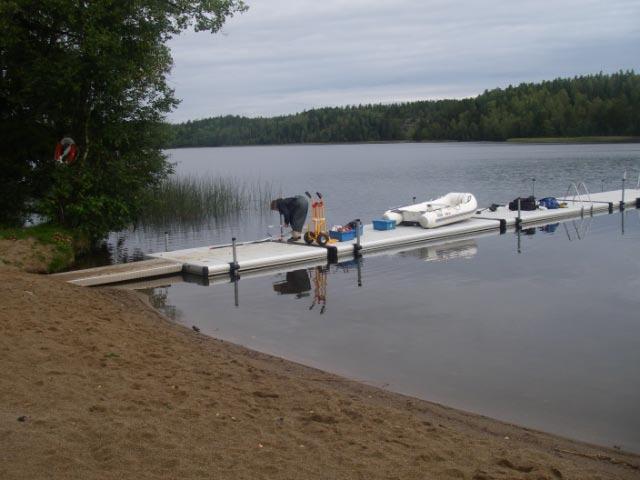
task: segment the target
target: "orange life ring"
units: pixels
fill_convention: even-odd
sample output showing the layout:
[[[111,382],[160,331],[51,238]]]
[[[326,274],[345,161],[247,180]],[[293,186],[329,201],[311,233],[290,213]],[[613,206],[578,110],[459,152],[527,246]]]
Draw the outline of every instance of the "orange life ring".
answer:
[[[72,164],[75,160],[77,156],[78,149],[75,143],[69,144],[65,146],[58,142],[55,147],[54,156],[55,161],[62,163]]]

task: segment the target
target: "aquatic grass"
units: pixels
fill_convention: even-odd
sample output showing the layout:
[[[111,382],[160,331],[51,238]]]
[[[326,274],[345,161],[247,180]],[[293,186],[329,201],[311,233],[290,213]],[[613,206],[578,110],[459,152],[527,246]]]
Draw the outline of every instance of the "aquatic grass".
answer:
[[[274,188],[271,183],[258,181],[250,182],[231,177],[209,176],[198,177],[190,176],[171,176],[154,189],[148,192],[143,200],[138,223],[144,225],[154,225],[170,223],[193,224],[209,220],[230,217],[245,212],[263,212],[269,209],[270,200],[274,197]]]

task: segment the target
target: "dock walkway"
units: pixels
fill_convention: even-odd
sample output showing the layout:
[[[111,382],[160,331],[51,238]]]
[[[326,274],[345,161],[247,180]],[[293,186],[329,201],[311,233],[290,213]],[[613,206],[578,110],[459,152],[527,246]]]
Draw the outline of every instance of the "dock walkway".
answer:
[[[147,278],[181,272],[207,277],[227,275],[235,271],[240,272],[279,268],[313,261],[336,261],[340,258],[377,251],[395,249],[417,243],[471,237],[492,233],[504,233],[510,228],[521,228],[574,218],[613,212],[626,208],[637,208],[640,204],[640,189],[626,189],[623,200],[621,190],[572,197],[561,200],[567,203],[567,208],[529,211],[511,211],[505,206],[493,210],[480,208],[472,219],[434,229],[424,229],[418,226],[399,226],[393,230],[383,231],[374,230],[372,225],[365,225],[358,246],[355,240],[334,244],[327,247],[309,246],[302,241],[294,244],[275,241],[241,244],[236,246],[237,262],[234,266],[233,251],[231,245],[210,246],[149,254],[150,260],[67,273],[59,275],[62,279],[81,285],[95,285]]]
[[[94,286],[117,283],[174,274],[183,272],[183,264],[171,260],[159,259],[152,259],[135,262],[111,265],[104,267],[98,267],[54,274],[51,276],[71,283],[83,286]]]

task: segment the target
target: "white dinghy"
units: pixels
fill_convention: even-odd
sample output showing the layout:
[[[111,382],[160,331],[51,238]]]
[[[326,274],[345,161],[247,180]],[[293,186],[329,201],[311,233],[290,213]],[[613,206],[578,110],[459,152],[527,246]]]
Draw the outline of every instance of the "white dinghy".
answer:
[[[397,225],[403,222],[418,223],[425,229],[434,228],[453,223],[462,221],[472,217],[477,208],[477,201],[473,194],[469,193],[459,193],[451,192],[439,198],[425,202],[392,209],[385,212],[383,217],[388,220],[395,220]]]

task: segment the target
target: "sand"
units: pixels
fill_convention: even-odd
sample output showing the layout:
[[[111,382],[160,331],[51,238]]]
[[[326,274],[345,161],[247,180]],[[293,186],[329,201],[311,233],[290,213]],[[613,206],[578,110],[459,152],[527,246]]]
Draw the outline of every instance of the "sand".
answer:
[[[214,339],[170,322],[145,303],[135,292],[77,287],[58,280],[0,267],[0,479],[477,479],[640,479],[639,456],[580,443],[377,389]]]
[[[34,238],[18,239],[8,239],[0,238],[0,266],[7,265],[14,266],[28,272],[41,273],[46,273],[53,258],[55,249],[53,245],[44,245],[38,242]]]

